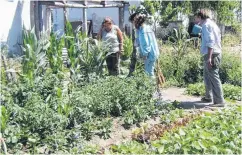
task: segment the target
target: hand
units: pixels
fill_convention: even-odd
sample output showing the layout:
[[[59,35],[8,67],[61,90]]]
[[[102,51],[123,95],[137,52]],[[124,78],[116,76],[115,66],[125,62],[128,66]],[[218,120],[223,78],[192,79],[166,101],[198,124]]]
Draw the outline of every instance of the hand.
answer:
[[[208,68],[211,69],[212,67],[212,59],[211,58],[207,60]]]
[[[123,51],[121,50],[117,53],[121,56],[123,53]]]
[[[143,60],[146,60],[147,58],[147,56],[145,56],[144,55]]]

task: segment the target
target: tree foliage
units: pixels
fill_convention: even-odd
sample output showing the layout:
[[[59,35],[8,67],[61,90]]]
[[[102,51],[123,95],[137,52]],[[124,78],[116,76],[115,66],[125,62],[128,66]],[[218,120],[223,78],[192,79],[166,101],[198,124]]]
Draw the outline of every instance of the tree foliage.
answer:
[[[160,19],[161,24],[165,24],[168,22],[177,18],[179,13],[181,13],[188,16],[192,15],[199,9],[204,8],[208,8],[215,12],[215,17],[219,23],[222,23],[227,25],[230,24],[234,23],[235,19],[235,13],[241,11],[241,1],[191,1],[187,0],[183,1],[164,1],[158,0],[160,1],[145,0],[142,4],[144,5],[148,12],[153,16],[156,12],[159,13]]]

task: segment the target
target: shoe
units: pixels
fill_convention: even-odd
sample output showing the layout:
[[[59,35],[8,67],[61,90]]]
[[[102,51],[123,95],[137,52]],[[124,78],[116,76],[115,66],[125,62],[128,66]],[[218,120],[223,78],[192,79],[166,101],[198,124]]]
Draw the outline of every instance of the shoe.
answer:
[[[209,103],[210,102],[212,102],[212,99],[209,99],[204,97],[200,99],[202,100],[201,101]]]

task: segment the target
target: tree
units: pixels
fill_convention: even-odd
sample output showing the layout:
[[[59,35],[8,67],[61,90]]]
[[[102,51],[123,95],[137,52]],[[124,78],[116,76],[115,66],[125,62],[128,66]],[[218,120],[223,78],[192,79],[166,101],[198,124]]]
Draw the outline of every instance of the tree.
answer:
[[[194,14],[198,9],[204,8],[208,8],[215,12],[215,17],[219,23],[223,24],[228,25],[232,24],[235,20],[235,13],[241,11],[241,2],[239,1],[191,1],[187,0],[173,1],[160,1],[162,0],[157,1],[145,0],[142,4],[144,5],[147,10],[151,15],[155,15],[155,13],[159,13],[160,19],[159,17],[160,24],[165,26],[167,25],[169,21],[177,19],[178,13],[182,13],[182,14],[190,16]]]
[[[215,12],[215,17],[217,21],[218,22],[222,24],[229,25],[233,23],[235,19],[235,12],[239,10],[241,10],[241,8],[240,3],[242,2],[236,1],[191,1],[190,4],[191,2],[192,9],[191,13],[195,13],[198,9],[203,8],[208,8]]]

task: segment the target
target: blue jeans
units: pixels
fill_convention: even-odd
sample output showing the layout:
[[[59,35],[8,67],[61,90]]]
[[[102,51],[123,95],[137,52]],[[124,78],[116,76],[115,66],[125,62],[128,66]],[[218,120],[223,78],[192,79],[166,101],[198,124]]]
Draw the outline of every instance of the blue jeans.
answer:
[[[154,71],[155,67],[155,61],[152,61],[148,59],[146,59],[145,62],[145,71],[149,76],[154,77],[155,77]]]

